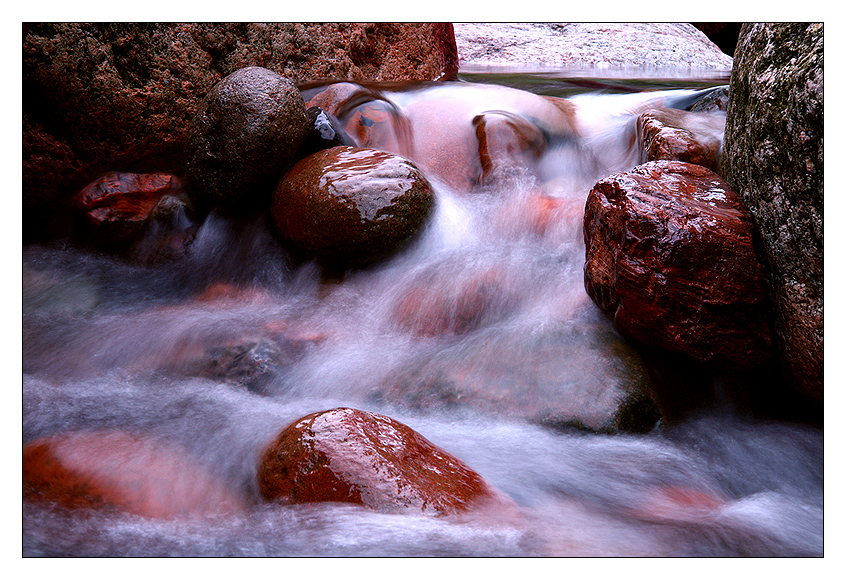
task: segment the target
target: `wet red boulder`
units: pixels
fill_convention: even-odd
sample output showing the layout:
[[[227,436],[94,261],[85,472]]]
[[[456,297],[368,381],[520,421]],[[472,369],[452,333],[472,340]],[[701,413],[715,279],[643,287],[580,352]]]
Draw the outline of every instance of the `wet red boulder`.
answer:
[[[273,197],[272,215],[279,234],[295,252],[326,264],[359,267],[393,255],[419,233],[429,217],[435,203],[432,187],[415,165],[402,157],[371,149],[342,146],[318,152],[300,161],[279,180]]]
[[[726,119],[724,115],[701,113],[694,113],[675,109],[655,108],[643,112],[637,119],[638,140],[641,145],[641,161],[672,160],[683,161],[703,166],[716,171]]]
[[[55,503],[66,508],[109,508],[153,518],[165,518],[188,514],[222,515],[243,510],[247,503],[184,451],[151,438],[116,430],[60,434],[34,441],[23,448],[23,499],[29,501]]]
[[[444,515],[458,514],[491,501],[506,502],[482,477],[459,460],[430,442],[409,427],[386,416],[348,408],[338,408],[305,416],[284,429],[266,451],[259,466],[259,487],[264,498],[288,503],[339,502],[360,504],[381,512]]]
[[[738,196],[718,175],[701,166],[675,161],[654,161],[599,181],[592,189],[587,200],[584,221],[584,237],[586,246],[585,287],[589,295],[623,335],[645,344],[689,356],[701,362],[712,361],[748,368],[764,362],[770,355],[771,339],[766,320],[763,269],[753,248],[754,222]]]

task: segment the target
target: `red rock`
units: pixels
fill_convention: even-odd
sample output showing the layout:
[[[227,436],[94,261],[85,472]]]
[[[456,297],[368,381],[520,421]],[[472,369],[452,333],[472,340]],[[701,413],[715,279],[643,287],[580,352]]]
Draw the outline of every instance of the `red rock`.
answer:
[[[272,202],[272,215],[279,234],[294,251],[327,264],[360,267],[390,256],[401,248],[423,228],[434,205],[434,196],[430,184],[414,164],[402,157],[371,149],[342,146],[318,152],[300,161],[282,177],[277,186]]]
[[[284,429],[266,451],[259,466],[259,487],[264,498],[288,503],[339,502],[360,504],[382,512],[398,512],[449,515],[459,514],[490,501],[507,502],[476,473],[455,457],[437,447],[409,427],[386,416],[347,408],[339,408],[305,416]]]
[[[599,181],[591,191],[586,204],[584,234],[586,247],[585,286],[589,295],[623,335],[640,342],[693,357],[699,361],[718,361],[745,367],[763,363],[770,354],[771,340],[764,312],[763,270],[753,247],[754,224],[738,195],[716,174],[703,167],[682,162],[656,161]]]
[[[112,172],[106,174],[88,185],[79,192],[75,199],[76,207],[85,217],[91,228],[108,228],[112,238],[125,241],[139,234],[142,224],[148,220],[163,197],[176,195],[180,193],[182,185],[178,178],[170,174],[163,173],[143,174]]]
[[[227,514],[243,510],[246,502],[236,495],[184,451],[149,438],[115,430],[61,434],[38,440],[27,445],[23,452],[23,496],[25,500],[56,503],[67,508],[111,508],[151,518],[165,518],[187,514]]]
[[[670,160],[684,161],[706,167],[717,172],[717,163],[726,120],[724,116],[704,113],[693,113],[675,109],[655,108],[646,111],[639,115],[637,122],[638,139],[641,146],[641,161]]]

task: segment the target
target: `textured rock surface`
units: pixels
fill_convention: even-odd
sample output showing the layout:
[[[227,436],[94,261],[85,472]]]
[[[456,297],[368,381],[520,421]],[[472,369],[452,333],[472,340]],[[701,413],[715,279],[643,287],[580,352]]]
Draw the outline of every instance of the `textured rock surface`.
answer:
[[[165,518],[187,514],[224,514],[245,509],[245,502],[232,492],[183,451],[148,438],[115,430],[61,434],[35,441],[23,448],[23,496],[25,500],[56,503],[67,508],[111,508],[153,518]]]
[[[263,456],[259,470],[260,493],[268,500],[280,500],[287,503],[336,502],[356,503],[384,512],[405,512],[444,515],[462,513],[478,503],[495,499],[499,496],[480,476],[455,457],[437,447],[409,427],[386,416],[347,408],[339,408],[305,416],[284,429]]]
[[[716,174],[700,166],[682,162],[656,161],[599,181],[590,192],[586,205],[584,228],[586,248],[585,284],[588,294],[624,335],[639,342],[689,356],[699,361],[712,361],[746,367],[763,363],[769,357],[770,337],[765,316],[764,276],[753,247],[754,225],[738,195]]]
[[[770,25],[744,25],[740,35],[736,63],[731,80],[722,168],[724,177],[741,196],[755,219],[763,243],[776,335],[785,364],[795,385],[818,400],[823,400],[823,338],[824,252],[823,244],[824,182],[823,24],[790,23]]]
[[[716,172],[725,124],[725,116],[718,114],[694,113],[674,109],[658,108],[646,111],[637,118],[637,133],[641,148],[641,162],[661,160],[674,160],[687,162],[703,166]]]
[[[371,149],[342,146],[318,152],[299,162],[280,180],[273,197],[272,210],[274,221],[282,238],[304,255],[329,264],[359,266],[390,256],[417,234],[426,222],[435,203],[431,187],[421,172],[410,161],[395,155]]]
[[[247,213],[269,199],[273,186],[283,171],[292,163],[310,128],[308,115],[300,92],[290,80],[264,67],[245,67],[232,73],[215,85],[203,99],[189,127],[185,148],[186,166],[192,188],[202,201]]]
[[[25,236],[49,235],[55,232],[55,224],[46,224],[44,213],[54,209],[61,220],[66,211],[56,206],[103,172],[114,170],[136,172],[180,171],[187,125],[194,116],[200,101],[217,82],[237,69],[250,66],[263,66],[299,83],[322,78],[343,78],[359,80],[429,80],[456,76],[457,58],[452,25],[443,23],[392,24],[226,23],[208,24],[42,23],[25,26],[23,45],[23,168]]]
[[[476,67],[549,67],[579,69],[591,69],[595,67],[610,69],[623,69],[635,67],[668,70],[679,69],[686,72],[693,70],[730,71],[733,58],[725,54],[700,31],[690,24],[660,23],[631,23],[617,24],[583,23],[501,23],[493,24],[470,23],[454,25],[460,65],[464,70]]]

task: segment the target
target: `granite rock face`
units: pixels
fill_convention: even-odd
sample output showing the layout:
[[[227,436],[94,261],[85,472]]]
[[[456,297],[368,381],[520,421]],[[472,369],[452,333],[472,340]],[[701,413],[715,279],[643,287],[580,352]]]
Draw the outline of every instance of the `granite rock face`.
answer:
[[[69,197],[105,171],[121,171],[141,173],[182,172],[182,151],[188,126],[204,96],[227,75],[243,67],[256,66],[267,68],[297,83],[326,78],[387,81],[448,79],[457,76],[457,56],[452,25],[443,23],[312,24],[308,23],[41,23],[25,26],[23,44],[23,180],[24,232],[26,239],[54,235],[66,214]],[[55,224],[44,218],[46,212],[56,217]]]
[[[732,57],[724,53],[698,29],[687,23],[508,23],[484,24],[480,23],[455,24],[455,32],[460,64],[463,68],[490,67],[534,68],[541,67],[580,69],[602,68],[612,70],[636,67],[669,70],[729,71],[732,66]]]
[[[823,24],[745,24],[741,31],[731,81],[721,173],[743,199],[754,218],[760,234],[777,342],[788,377],[803,392],[817,400],[823,400],[823,326],[824,256],[823,239],[824,185]]]
[[[602,180],[593,187],[587,200],[584,227],[586,248],[585,283],[587,292],[604,313],[612,319],[620,333],[643,344],[682,354],[699,361],[745,368],[762,364],[770,355],[771,341],[765,314],[764,276],[753,245],[754,225],[737,194],[718,175],[701,166],[675,161],[654,161]]]

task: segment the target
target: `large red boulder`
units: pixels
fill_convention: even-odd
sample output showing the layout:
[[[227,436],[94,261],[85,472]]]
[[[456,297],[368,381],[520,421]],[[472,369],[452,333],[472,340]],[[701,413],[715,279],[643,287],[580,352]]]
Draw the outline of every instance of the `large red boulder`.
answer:
[[[272,203],[272,215],[278,231],[284,240],[298,253],[326,264],[359,267],[390,256],[402,247],[422,229],[434,206],[434,196],[431,185],[417,167],[405,158],[376,150],[346,146],[341,146],[320,151],[300,161],[282,177],[277,186]]]
[[[459,460],[430,442],[409,427],[386,416],[348,408],[338,408],[305,416],[284,429],[266,451],[259,467],[260,492],[267,500],[279,500],[286,503],[339,502],[360,504],[379,511],[394,513],[402,512],[437,515],[450,515],[462,513],[487,501],[505,502],[501,496],[484,481],[482,477]]]
[[[585,285],[587,292],[623,335],[648,345],[687,355],[701,362],[712,361],[748,368],[762,363],[770,356],[771,339],[766,320],[763,270],[753,246],[754,223],[738,196],[718,175],[701,166],[677,161],[654,161],[597,182],[587,198],[583,232],[586,246]]]
[[[56,206],[103,172],[117,170],[144,173],[161,171],[180,172],[183,164],[182,152],[188,124],[197,112],[200,101],[222,78],[241,68],[253,66],[265,67],[297,83],[329,78],[388,81],[456,78],[458,58],[452,24],[446,23],[34,23],[25,27],[23,43],[23,186],[24,237],[56,235],[56,225],[45,220],[45,213],[65,210]]]
[[[153,518],[167,518],[179,515],[194,514],[222,515],[244,510],[245,502],[185,451],[150,438],[117,430],[102,430],[62,434],[40,439],[25,446],[23,452],[23,496],[26,501],[52,502],[67,508],[109,508]]]

